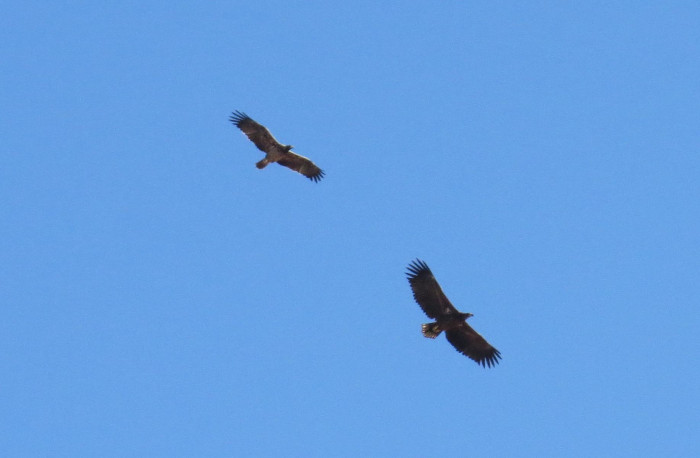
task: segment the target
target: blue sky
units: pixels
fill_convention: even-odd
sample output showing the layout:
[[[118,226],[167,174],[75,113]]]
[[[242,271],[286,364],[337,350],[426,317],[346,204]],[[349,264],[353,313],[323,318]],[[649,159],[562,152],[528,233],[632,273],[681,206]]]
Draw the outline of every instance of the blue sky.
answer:
[[[0,324],[0,452],[6,456],[695,456],[700,453],[698,304],[700,300],[700,179],[700,6],[695,2],[344,2],[11,2],[4,2],[0,19],[0,209],[0,294],[3,303]],[[421,337],[419,324],[428,321],[413,300],[403,272],[416,257],[426,260],[455,306],[474,315],[469,323],[503,353],[502,364],[486,371],[455,351],[442,336],[434,341]],[[253,165],[263,156],[227,119],[232,110],[243,110],[327,171],[318,185],[276,164],[260,171]]]

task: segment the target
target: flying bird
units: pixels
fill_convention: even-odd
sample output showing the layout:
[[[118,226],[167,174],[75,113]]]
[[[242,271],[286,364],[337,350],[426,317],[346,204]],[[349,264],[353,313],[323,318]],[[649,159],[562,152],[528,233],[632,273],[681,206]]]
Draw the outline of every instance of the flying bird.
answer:
[[[428,338],[435,338],[444,330],[447,340],[460,352],[484,367],[491,367],[498,363],[501,357],[500,352],[488,343],[485,339],[466,323],[467,319],[474,315],[470,313],[461,313],[452,305],[442,290],[427,264],[423,261],[417,259],[408,266],[407,275],[415,300],[427,316],[436,320],[435,322],[422,324],[422,334]]]
[[[253,120],[249,116],[242,112],[234,111],[229,119],[235,125],[255,144],[257,148],[266,153],[265,158],[255,164],[257,168],[262,169],[270,163],[275,162],[300,173],[315,182],[318,182],[324,176],[324,172],[309,159],[303,156],[291,152],[293,145],[284,145],[278,142],[272,135],[267,128]]]

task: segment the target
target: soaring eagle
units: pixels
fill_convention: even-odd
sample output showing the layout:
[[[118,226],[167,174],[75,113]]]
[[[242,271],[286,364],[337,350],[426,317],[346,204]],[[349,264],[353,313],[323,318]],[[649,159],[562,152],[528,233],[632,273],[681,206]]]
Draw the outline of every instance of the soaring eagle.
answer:
[[[305,157],[291,152],[293,145],[283,145],[274,138],[267,128],[253,120],[243,112],[235,111],[230,117],[230,121],[246,134],[247,137],[262,151],[266,153],[266,157],[256,163],[257,168],[261,169],[265,167],[270,163],[276,162],[302,174],[317,183],[324,176],[324,172],[309,159]]]
[[[447,340],[461,353],[485,367],[491,367],[498,363],[501,357],[499,351],[492,346],[479,334],[466,323],[467,319],[474,316],[470,313],[461,313],[453,306],[445,295],[430,269],[425,262],[417,259],[408,266],[407,276],[415,299],[427,316],[437,321],[422,325],[422,332],[425,337],[434,339],[444,330]]]

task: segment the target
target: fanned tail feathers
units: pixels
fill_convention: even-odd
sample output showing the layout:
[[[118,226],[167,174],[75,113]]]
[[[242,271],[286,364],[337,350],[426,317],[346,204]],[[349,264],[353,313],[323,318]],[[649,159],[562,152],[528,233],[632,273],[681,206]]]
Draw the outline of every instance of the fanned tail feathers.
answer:
[[[442,331],[437,322],[429,323],[422,324],[422,334],[425,336],[423,337],[435,339]]]

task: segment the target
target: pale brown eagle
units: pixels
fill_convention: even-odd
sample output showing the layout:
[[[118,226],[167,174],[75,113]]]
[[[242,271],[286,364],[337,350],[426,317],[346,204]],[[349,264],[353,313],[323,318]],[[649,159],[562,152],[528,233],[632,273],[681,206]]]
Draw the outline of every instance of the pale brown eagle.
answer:
[[[318,182],[324,176],[324,172],[309,159],[305,157],[291,152],[293,145],[283,145],[274,138],[267,128],[253,120],[243,112],[235,111],[230,117],[230,121],[235,125],[262,151],[266,153],[266,157],[256,163],[257,168],[261,169],[274,162],[289,168],[300,173],[315,182]]]
[[[407,276],[415,299],[427,316],[437,321],[422,325],[422,332],[425,337],[434,339],[444,330],[447,340],[461,353],[485,367],[491,367],[498,363],[501,356],[499,351],[492,346],[479,334],[466,323],[467,319],[474,316],[470,313],[461,313],[453,306],[445,295],[430,269],[424,261],[416,259],[408,267]]]

